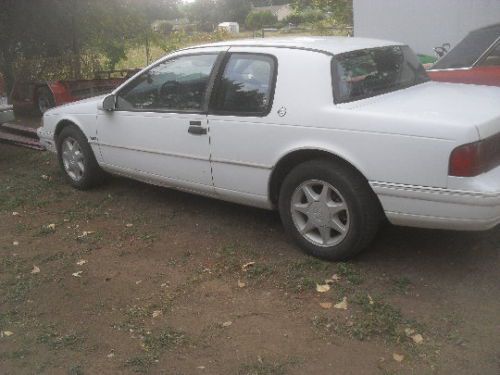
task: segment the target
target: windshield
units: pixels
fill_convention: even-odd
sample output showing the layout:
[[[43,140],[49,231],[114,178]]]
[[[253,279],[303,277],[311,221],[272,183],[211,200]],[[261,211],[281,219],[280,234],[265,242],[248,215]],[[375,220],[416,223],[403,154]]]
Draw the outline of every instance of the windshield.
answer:
[[[390,46],[349,52],[339,55],[333,59],[332,68],[334,94],[336,103],[343,103],[362,99],[405,88],[425,82],[429,80],[424,68],[419,62],[417,57],[408,46]]]

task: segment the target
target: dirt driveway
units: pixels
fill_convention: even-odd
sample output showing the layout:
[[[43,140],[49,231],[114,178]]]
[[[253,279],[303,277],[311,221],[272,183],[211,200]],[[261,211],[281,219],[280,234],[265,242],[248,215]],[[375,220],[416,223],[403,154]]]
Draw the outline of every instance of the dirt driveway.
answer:
[[[500,228],[486,233],[459,233],[386,227],[371,248],[350,263],[326,263],[306,256],[285,238],[277,214],[212,200],[113,177],[102,187],[85,193],[67,187],[51,154],[0,145],[0,374],[109,374],[137,372],[159,374],[499,374],[500,294],[499,272]],[[316,284],[327,290],[325,279],[330,283],[330,290],[318,293]]]

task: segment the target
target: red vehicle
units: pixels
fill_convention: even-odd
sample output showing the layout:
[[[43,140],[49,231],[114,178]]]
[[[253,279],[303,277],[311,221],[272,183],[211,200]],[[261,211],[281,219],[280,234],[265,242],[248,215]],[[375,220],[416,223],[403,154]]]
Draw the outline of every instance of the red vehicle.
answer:
[[[110,92],[122,83],[138,70],[119,70],[117,71],[100,72],[96,74],[96,78],[91,80],[65,80],[44,82],[24,81],[16,81],[11,94],[11,101],[16,112],[36,111],[42,114],[47,110],[53,107]]]
[[[495,24],[471,32],[457,45],[440,59],[427,71],[432,80],[438,81],[477,84],[496,86],[500,86],[500,24]]]

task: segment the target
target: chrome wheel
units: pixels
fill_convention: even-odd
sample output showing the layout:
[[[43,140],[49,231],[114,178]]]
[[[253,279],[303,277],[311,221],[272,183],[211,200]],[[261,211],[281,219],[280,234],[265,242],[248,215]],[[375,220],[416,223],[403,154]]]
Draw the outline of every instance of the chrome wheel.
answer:
[[[78,181],[82,179],[85,171],[85,166],[84,161],[85,157],[78,142],[74,138],[68,137],[63,140],[61,149],[62,155],[62,159],[65,171],[70,178],[74,181]]]
[[[307,180],[299,185],[295,190],[291,198],[291,214],[294,225],[301,235],[308,241],[317,246],[328,247],[336,245],[343,241],[348,232],[350,222],[349,211],[344,198],[337,189],[327,182],[319,180]]]

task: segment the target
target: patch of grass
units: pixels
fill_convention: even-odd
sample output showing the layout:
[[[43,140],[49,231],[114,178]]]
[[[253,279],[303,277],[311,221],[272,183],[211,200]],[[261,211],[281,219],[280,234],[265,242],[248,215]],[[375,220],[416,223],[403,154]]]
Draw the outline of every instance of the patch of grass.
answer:
[[[240,366],[238,370],[237,375],[285,375],[288,366],[296,364],[296,361],[288,361],[284,362],[276,361],[271,361],[260,358],[258,358],[255,362],[245,363]]]
[[[410,285],[411,285],[411,281],[406,277],[402,277],[395,279],[393,279],[393,290],[397,292],[404,293],[406,293],[407,292]]]
[[[356,285],[360,285],[364,280],[361,274],[352,264],[342,262],[337,264],[337,273],[344,278],[350,283]]]
[[[85,338],[73,332],[66,335],[60,335],[54,328],[54,326],[47,326],[43,331],[37,338],[36,341],[39,343],[47,345],[51,350],[69,349],[76,350],[80,348],[85,340]]]
[[[274,267],[268,264],[258,263],[246,270],[246,275],[248,279],[257,280],[264,279],[272,275],[275,271]]]
[[[69,368],[68,373],[68,375],[84,375],[84,371],[82,366],[78,364],[77,365],[73,365]]]
[[[403,338],[401,326],[404,322],[400,311],[389,304],[376,300],[370,303],[366,297],[360,303],[359,299],[357,303],[361,305],[362,312],[355,320],[353,325],[350,329],[352,336],[360,340],[368,339],[372,337],[377,336],[390,339],[392,341],[399,341]]]
[[[155,359],[153,358],[149,355],[138,355],[127,360],[124,365],[125,367],[130,368],[135,372],[138,373],[145,373],[149,372],[150,368],[155,364]]]
[[[149,335],[145,337],[144,342],[144,346],[146,350],[154,354],[157,354],[164,350],[171,350],[187,342],[187,338],[184,332],[174,329],[171,327],[166,327],[157,335]]]
[[[305,259],[289,263],[285,266],[284,277],[284,287],[292,290],[296,292],[302,292],[306,290],[313,290],[317,282],[318,283],[322,283],[324,279],[331,277],[332,264],[312,257],[307,257]]]

